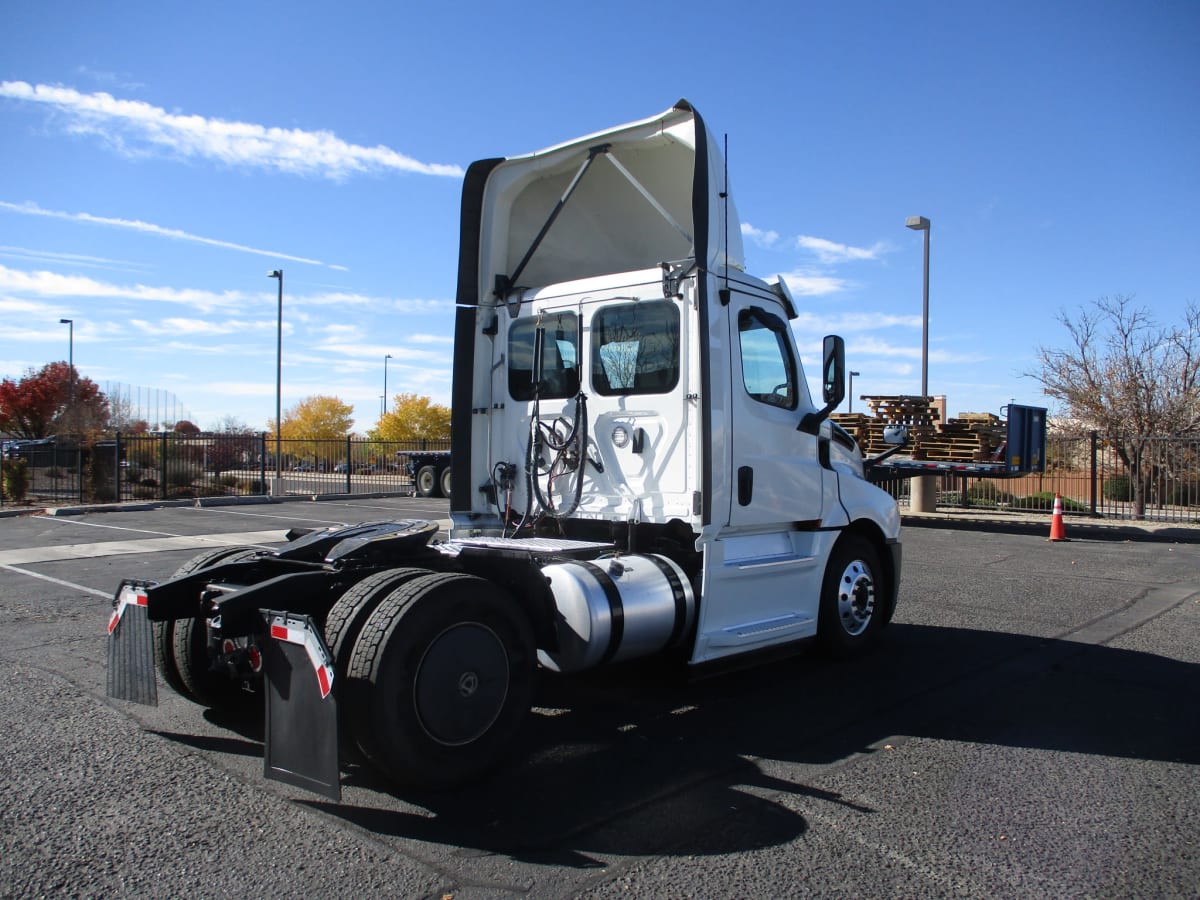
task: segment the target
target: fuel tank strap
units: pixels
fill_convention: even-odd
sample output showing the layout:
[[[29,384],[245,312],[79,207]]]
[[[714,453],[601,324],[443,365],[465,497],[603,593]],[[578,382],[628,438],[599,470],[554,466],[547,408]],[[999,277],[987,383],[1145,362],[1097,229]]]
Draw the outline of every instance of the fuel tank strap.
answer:
[[[588,570],[593,575],[600,586],[608,602],[610,611],[610,633],[608,645],[598,664],[602,665],[611,661],[619,649],[622,641],[624,630],[624,608],[620,593],[612,578],[602,567],[587,561],[579,561],[578,564]]]
[[[663,558],[653,554],[648,554],[645,558],[655,565],[663,574],[672,592],[675,608],[675,618],[673,627],[665,647],[676,647],[683,637],[688,618],[688,609],[687,596],[682,582],[675,568]]]

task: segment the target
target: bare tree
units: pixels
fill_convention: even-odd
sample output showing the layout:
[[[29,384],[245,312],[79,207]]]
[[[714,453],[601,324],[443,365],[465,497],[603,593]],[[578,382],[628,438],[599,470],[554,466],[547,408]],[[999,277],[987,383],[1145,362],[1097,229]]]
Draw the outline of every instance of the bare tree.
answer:
[[[1075,420],[1106,435],[1130,473],[1137,517],[1143,517],[1150,488],[1159,474],[1153,464],[1144,464],[1151,437],[1194,435],[1200,430],[1200,307],[1189,303],[1181,326],[1160,326],[1149,309],[1134,304],[1133,296],[1119,295],[1098,299],[1092,307],[1081,307],[1076,318],[1061,310],[1057,318],[1067,329],[1072,345],[1064,349],[1038,348],[1039,372],[1030,373],[1043,384],[1045,394],[1060,401]]]

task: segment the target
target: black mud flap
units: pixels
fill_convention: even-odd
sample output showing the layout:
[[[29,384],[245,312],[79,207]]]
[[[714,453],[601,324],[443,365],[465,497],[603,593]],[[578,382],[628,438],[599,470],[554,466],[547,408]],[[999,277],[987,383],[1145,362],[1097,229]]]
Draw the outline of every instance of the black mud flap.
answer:
[[[338,802],[341,798],[340,790],[336,699],[332,691],[334,672],[333,659],[311,618],[306,615],[263,610],[270,638],[263,643],[266,709],[264,776],[318,793]]]
[[[153,706],[158,704],[153,651],[153,632],[148,613],[147,583],[123,580],[113,599],[113,610],[108,626],[107,695],[112,698]]]

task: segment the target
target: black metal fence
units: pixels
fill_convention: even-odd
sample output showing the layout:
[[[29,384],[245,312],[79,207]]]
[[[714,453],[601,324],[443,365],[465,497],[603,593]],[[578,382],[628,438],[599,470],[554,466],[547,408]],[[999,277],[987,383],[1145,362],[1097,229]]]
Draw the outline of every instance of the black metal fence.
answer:
[[[1063,497],[1064,513],[1118,520],[1138,520],[1189,523],[1200,522],[1200,438],[1159,437],[1142,439],[1126,448],[1124,460],[1117,443],[1095,432],[1079,437],[1047,437],[1046,471],[1009,479],[981,479],[950,475],[938,477],[937,506],[949,509],[991,509],[1018,512],[1050,512],[1056,493]],[[909,504],[910,482],[894,482],[889,488],[902,506]]]
[[[25,442],[6,451],[5,470],[23,469],[23,475],[1,478],[0,503],[90,504],[137,500],[148,501],[271,494],[278,474],[280,493],[294,495],[356,494],[385,492],[412,493],[413,485],[407,464],[408,453],[449,450],[449,441],[376,441],[350,437],[334,439],[281,439],[277,463],[275,439],[267,434],[186,434],[166,433],[116,435],[114,439],[91,443],[62,440]]]
[[[66,441],[29,442],[7,452],[0,504],[29,503],[64,504],[271,494],[278,468],[281,493],[296,495],[356,494],[381,492],[412,493],[413,483],[407,467],[408,453],[449,450],[449,441],[388,442],[354,438],[281,440],[278,467],[275,458],[275,440],[266,434],[241,435],[160,433],[125,435],[90,445]],[[1048,437],[1046,471],[1005,480],[939,476],[938,508],[1049,512],[1056,492],[1064,498],[1064,512],[1113,519],[1200,523],[1200,438],[1154,438],[1142,440],[1125,462],[1114,442],[1095,432],[1081,437]],[[898,480],[888,487],[902,507],[909,503],[910,482]],[[13,466],[24,467],[24,492],[15,497],[9,469]]]

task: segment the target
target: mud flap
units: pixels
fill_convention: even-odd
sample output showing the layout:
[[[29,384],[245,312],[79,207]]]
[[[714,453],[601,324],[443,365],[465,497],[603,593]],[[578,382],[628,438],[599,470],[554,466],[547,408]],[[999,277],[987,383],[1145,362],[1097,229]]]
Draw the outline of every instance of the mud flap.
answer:
[[[336,700],[332,690],[334,674],[333,659],[311,618],[305,615],[263,610],[269,637],[264,643],[265,743],[264,776],[318,793],[338,802],[341,798],[340,789]]]
[[[123,580],[113,599],[113,611],[108,624],[107,695],[112,698],[153,706],[158,704],[153,651],[153,632],[148,613],[147,583]]]

